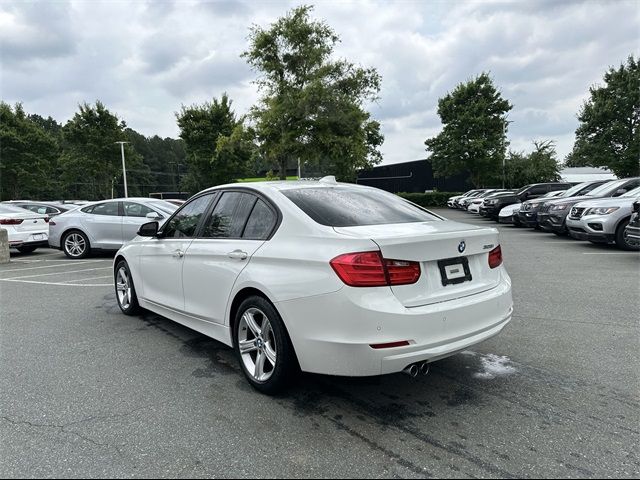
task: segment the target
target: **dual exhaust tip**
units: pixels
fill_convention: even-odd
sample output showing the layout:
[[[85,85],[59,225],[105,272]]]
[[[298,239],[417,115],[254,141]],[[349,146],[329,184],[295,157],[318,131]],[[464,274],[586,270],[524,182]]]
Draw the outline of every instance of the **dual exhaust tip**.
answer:
[[[418,362],[420,363],[415,363],[408,366],[402,371],[413,378],[417,378],[418,374],[425,376],[429,373],[430,365],[426,362]]]

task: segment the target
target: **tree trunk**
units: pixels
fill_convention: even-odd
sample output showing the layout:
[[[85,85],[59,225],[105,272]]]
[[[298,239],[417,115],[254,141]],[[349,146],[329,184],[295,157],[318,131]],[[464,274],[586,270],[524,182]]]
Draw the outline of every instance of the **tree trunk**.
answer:
[[[281,159],[279,163],[279,172],[280,180],[286,180],[286,169],[287,163],[288,163],[286,159]]]

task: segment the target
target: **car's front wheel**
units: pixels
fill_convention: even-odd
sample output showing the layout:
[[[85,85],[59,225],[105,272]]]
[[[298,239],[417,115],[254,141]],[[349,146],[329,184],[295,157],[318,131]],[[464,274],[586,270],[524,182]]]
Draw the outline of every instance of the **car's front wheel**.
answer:
[[[139,313],[140,309],[135,288],[129,267],[125,260],[122,260],[117,263],[114,273],[114,279],[116,294],[118,305],[123,313],[127,315],[135,315]]]
[[[90,253],[90,245],[88,237],[80,231],[75,230],[66,234],[62,240],[62,244],[63,250],[66,256],[72,259],[79,259],[86,258]]]
[[[234,337],[235,349],[243,372],[251,385],[259,391],[269,395],[274,395],[285,389],[297,372],[298,366],[295,353],[282,319],[273,305],[261,296],[251,296],[243,301],[237,311],[234,324]]]

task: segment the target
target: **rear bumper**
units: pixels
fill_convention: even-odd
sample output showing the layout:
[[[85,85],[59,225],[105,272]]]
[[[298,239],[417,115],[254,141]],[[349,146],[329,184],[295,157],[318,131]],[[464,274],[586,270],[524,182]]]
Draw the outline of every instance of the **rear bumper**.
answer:
[[[9,244],[10,248],[29,247],[43,248],[47,248],[49,246],[48,241],[43,241],[10,241]]]
[[[335,293],[276,303],[287,327],[303,371],[314,373],[345,376],[372,376],[400,372],[412,363],[435,360],[449,356],[498,334],[511,320],[513,309],[510,278],[503,268],[498,285],[490,290],[470,296],[420,307],[405,308],[388,288],[358,288],[344,287]],[[408,340],[409,346],[374,350],[370,345],[387,343]]]

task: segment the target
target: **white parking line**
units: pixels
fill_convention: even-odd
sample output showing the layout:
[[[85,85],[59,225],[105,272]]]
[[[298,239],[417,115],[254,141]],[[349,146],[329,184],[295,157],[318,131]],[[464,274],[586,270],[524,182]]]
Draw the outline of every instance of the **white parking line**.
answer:
[[[84,281],[101,279],[108,278],[113,278],[112,275],[108,275],[106,276],[102,276],[85,278],[81,279],[71,280],[65,281],[68,283],[80,282]]]
[[[78,265],[79,263],[78,261],[74,261],[63,264],[54,265],[50,265],[35,267],[20,268],[16,269],[0,270],[0,274],[1,273],[16,271],[22,271],[38,269],[61,267],[72,265]],[[91,260],[89,261],[85,261],[82,263],[102,263],[107,260]]]
[[[102,284],[74,284],[58,282],[35,281],[31,280],[7,279],[0,279],[0,283],[2,281],[20,283],[38,284],[47,285],[65,286],[84,287],[112,287],[113,285],[112,283]]]
[[[111,269],[110,267],[99,267],[95,268],[67,271],[39,274],[21,276],[5,278],[0,280],[13,280],[27,278],[32,278],[45,276],[60,275],[67,274],[84,272],[100,270],[104,270]]]
[[[636,252],[583,252],[584,255],[623,255],[636,256],[640,258],[640,253]]]

